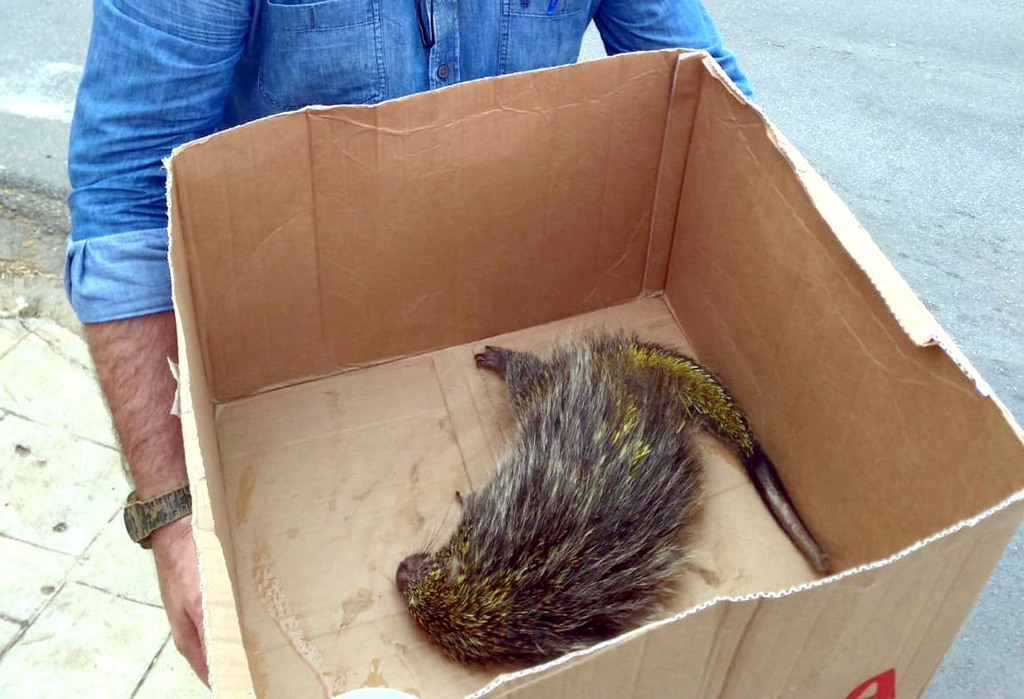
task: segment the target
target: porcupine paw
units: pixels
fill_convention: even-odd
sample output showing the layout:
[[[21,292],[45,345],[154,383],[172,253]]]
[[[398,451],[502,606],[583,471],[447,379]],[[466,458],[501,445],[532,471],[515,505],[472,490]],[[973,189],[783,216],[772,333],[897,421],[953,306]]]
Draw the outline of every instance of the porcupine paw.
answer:
[[[477,367],[494,371],[504,377],[507,363],[507,350],[498,347],[486,346],[484,352],[475,354],[474,356]]]

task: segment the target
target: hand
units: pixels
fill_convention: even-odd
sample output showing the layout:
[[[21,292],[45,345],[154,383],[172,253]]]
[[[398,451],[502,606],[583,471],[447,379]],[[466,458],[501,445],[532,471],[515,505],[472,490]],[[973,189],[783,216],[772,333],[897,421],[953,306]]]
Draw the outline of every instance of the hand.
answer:
[[[163,603],[171,626],[173,640],[177,649],[188,661],[192,668],[202,681],[209,686],[207,662],[202,630],[203,626],[203,612],[197,556],[191,529],[191,517],[185,517],[152,532],[151,539]]]

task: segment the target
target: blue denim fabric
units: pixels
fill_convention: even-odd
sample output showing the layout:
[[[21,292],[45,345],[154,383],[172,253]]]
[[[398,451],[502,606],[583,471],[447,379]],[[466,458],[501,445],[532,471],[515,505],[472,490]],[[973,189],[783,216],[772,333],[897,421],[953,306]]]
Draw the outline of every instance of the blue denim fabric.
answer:
[[[93,30],[72,126],[69,155],[71,230],[66,249],[65,289],[81,322],[102,322],[171,309],[167,246],[164,159],[177,145],[259,117],[312,104],[373,103],[466,80],[575,62],[586,26],[594,19],[609,53],[679,47],[707,49],[743,92],[751,94],[750,86],[700,0],[422,0],[433,45],[425,47],[414,0],[95,0]]]

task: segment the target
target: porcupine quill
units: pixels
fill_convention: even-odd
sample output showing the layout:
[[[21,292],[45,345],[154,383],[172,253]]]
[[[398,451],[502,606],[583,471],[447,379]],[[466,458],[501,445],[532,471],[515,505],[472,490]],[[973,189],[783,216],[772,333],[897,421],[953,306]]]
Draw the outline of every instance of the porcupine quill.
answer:
[[[702,467],[693,448],[693,437],[701,427],[710,430],[737,450],[757,490],[778,523],[818,571],[828,572],[829,561],[795,510],[773,466],[752,433],[745,416],[719,380],[707,368],[669,348],[626,335],[601,335],[559,345],[545,361],[533,354],[490,346],[475,358],[477,365],[503,376],[519,429],[491,481],[474,493],[460,496],[464,514],[453,535],[438,551],[411,554],[399,565],[395,580],[413,619],[453,660],[469,664],[537,664],[621,634],[646,622],[678,578],[701,489]]]

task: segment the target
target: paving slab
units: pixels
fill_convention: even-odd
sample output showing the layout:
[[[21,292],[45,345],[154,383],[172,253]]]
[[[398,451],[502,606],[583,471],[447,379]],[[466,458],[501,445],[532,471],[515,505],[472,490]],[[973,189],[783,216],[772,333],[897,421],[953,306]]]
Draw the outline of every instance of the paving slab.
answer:
[[[0,561],[2,561],[4,582],[0,587],[0,617],[19,622],[29,622],[64,584],[68,572],[76,562],[75,557],[0,536]]]
[[[88,549],[71,572],[69,579],[74,582],[80,582],[130,600],[163,608],[152,553],[143,549],[128,538],[120,511],[116,515],[103,528],[97,538]]]
[[[0,409],[78,437],[113,447],[116,443],[110,417],[94,374],[73,358],[76,354],[63,349],[70,338],[64,337],[62,341],[52,341],[46,336],[29,333],[0,358]],[[3,319],[0,324],[16,333],[21,326],[19,320]],[[61,331],[54,326],[52,336],[60,336]]]
[[[156,658],[152,668],[137,692],[132,699],[203,699],[211,697],[211,693],[193,672],[185,659],[176,649],[173,642],[169,640]]]
[[[130,489],[123,474],[119,453],[109,447],[71,436],[67,431],[7,414],[0,419],[0,535],[27,542],[52,550],[75,555],[81,555],[121,508]],[[11,374],[0,371],[0,380],[7,381]]]
[[[24,318],[20,321],[23,328],[43,341],[58,355],[76,364],[88,373],[93,373],[94,365],[87,346],[80,336],[46,318]]]
[[[168,635],[169,629],[163,610],[119,598],[79,584],[70,583],[61,590],[19,641],[7,651],[0,663],[0,682],[4,699],[80,699],[100,696],[115,699],[129,699]]]
[[[12,643],[23,628],[23,624],[18,623],[0,618],[0,658],[2,658],[4,653]]]
[[[17,322],[6,319],[0,322],[0,359],[4,356],[22,339],[28,334],[28,331]]]

